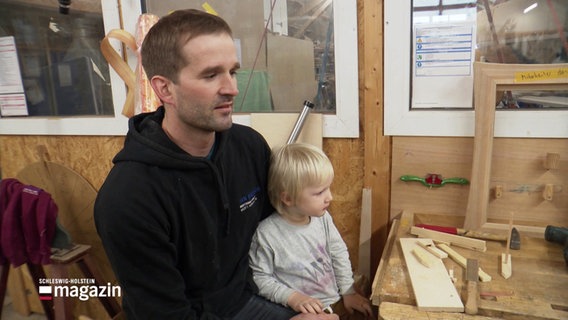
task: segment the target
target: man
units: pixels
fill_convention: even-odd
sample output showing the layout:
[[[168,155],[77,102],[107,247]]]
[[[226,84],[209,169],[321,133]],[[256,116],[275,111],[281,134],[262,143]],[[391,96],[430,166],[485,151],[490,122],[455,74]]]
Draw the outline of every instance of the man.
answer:
[[[233,99],[238,93],[235,75],[239,67],[231,30],[223,19],[197,10],[184,10],[175,12],[161,19],[146,35],[142,48],[142,63],[153,88],[164,105],[155,112],[136,116],[131,119],[124,147],[114,158],[114,166],[99,192],[95,206],[95,223],[114,271],[123,289],[123,307],[128,319],[189,319],[258,320],[299,319],[338,319],[331,315],[290,314],[288,309],[257,297],[248,263],[248,254],[251,238],[259,221],[272,211],[267,199],[266,190],[270,149],[260,134],[250,128],[232,123]]]

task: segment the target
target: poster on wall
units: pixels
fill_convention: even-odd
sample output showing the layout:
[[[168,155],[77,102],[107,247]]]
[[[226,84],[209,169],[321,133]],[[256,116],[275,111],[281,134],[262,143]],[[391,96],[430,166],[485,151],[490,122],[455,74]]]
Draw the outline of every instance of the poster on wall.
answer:
[[[424,24],[415,26],[413,44],[414,48],[413,63],[412,108],[427,108],[431,109],[438,108],[444,109],[465,108],[473,108],[473,63],[475,59],[475,21],[446,24]]]
[[[3,70],[0,74],[0,116],[4,117],[11,116],[26,116],[28,115],[23,83],[20,71],[15,40],[13,36],[7,36],[3,37],[0,37],[0,70]]]

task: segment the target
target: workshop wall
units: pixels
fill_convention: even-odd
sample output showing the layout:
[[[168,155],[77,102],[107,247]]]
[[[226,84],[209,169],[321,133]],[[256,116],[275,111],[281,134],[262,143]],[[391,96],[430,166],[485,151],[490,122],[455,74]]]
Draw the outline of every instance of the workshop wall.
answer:
[[[14,177],[23,169],[30,164],[40,161],[37,151],[38,146],[45,146],[50,161],[66,166],[80,174],[98,191],[112,166],[111,160],[122,147],[124,137],[59,136],[0,136],[0,167],[3,178]],[[332,187],[334,198],[330,210],[338,227],[348,246],[354,268],[357,264],[360,208],[361,199],[363,160],[361,142],[357,139],[324,139],[324,150],[332,161],[337,174]]]
[[[563,226],[568,225],[568,156],[568,139],[528,139],[494,138],[492,165],[490,183],[490,198],[487,218],[487,222],[508,223],[510,212],[514,211],[514,223],[522,226],[546,227],[549,223]],[[440,174],[442,179],[458,177],[470,180],[473,154],[473,138],[393,137],[393,155],[392,176],[391,219],[405,210],[417,213],[426,213],[465,216],[470,186],[448,183],[441,187],[427,187],[416,181],[409,182],[401,181],[400,176],[411,175],[424,178],[429,174]],[[554,168],[546,168],[547,153],[558,153],[559,159]],[[552,192],[547,200],[544,194],[546,185],[550,185]]]

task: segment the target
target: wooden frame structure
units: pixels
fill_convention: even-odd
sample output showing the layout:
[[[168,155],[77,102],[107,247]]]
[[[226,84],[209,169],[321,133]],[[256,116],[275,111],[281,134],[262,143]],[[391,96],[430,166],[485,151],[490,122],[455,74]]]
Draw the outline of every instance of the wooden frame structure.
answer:
[[[474,65],[475,78],[474,83],[475,117],[475,131],[471,182],[464,225],[465,229],[472,230],[476,229],[505,230],[509,227],[505,224],[487,222],[490,188],[490,184],[493,142],[496,112],[497,91],[526,90],[568,90],[568,64],[540,64],[526,65],[481,63],[477,61]],[[517,228],[534,235],[543,235],[544,227],[518,226]]]

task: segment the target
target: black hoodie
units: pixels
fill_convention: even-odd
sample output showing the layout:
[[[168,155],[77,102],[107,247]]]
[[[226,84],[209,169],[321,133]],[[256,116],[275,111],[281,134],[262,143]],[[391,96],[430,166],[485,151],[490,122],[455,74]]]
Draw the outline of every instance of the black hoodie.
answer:
[[[162,106],[155,113],[143,114],[131,118],[123,149],[113,159],[114,165],[99,192],[95,205],[95,221],[98,233],[123,291],[123,307],[129,319],[216,319],[234,314],[240,310],[256,289],[251,279],[248,263],[248,254],[251,238],[260,220],[272,212],[266,193],[266,182],[270,153],[270,149],[263,137],[251,128],[236,124],[226,131],[216,133],[215,151],[210,159],[190,156],[170,140],[161,128],[165,110]]]

